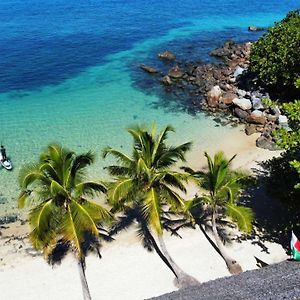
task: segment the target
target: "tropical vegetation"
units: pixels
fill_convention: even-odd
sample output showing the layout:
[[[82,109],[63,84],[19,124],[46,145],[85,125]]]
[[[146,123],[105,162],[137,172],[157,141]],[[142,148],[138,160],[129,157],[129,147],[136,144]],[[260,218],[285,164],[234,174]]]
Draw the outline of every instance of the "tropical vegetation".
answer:
[[[175,130],[170,126],[165,127],[162,131],[157,134],[155,125],[150,129],[139,127],[134,127],[127,129],[133,139],[132,154],[128,155],[117,150],[108,147],[103,151],[103,156],[112,155],[117,160],[117,164],[109,166],[107,169],[114,180],[108,184],[108,190],[107,195],[109,204],[113,207],[113,212],[121,212],[122,216],[112,229],[113,234],[130,225],[135,221],[138,223],[139,229],[138,233],[143,240],[144,246],[149,250],[155,249],[157,253],[175,275],[178,286],[182,287],[196,282],[196,280],[182,271],[169,254],[166,248],[163,238],[163,232],[169,221],[169,216],[183,213],[188,216],[186,208],[185,202],[180,193],[186,193],[185,184],[189,178],[189,174],[175,170],[176,163],[185,161],[185,154],[191,148],[191,143],[185,143],[178,146],[171,146],[167,145],[168,134]],[[155,234],[159,242],[161,251],[157,245],[153,234]]]
[[[268,29],[267,33],[262,36],[259,40],[254,43],[251,49],[250,62],[250,68],[266,86],[281,93],[286,91],[285,95],[290,94],[294,94],[295,88],[294,84],[300,76],[300,58],[299,54],[300,34],[300,10],[291,11],[284,19]]]
[[[204,205],[205,210],[208,211],[211,216],[211,223],[212,231],[217,247],[227,266],[229,271],[233,274],[236,274],[242,272],[242,268],[235,259],[231,258],[226,251],[218,231],[218,223],[222,217],[227,217],[236,224],[240,230],[246,233],[250,233],[252,230],[252,225],[254,218],[253,211],[249,208],[239,204],[239,198],[243,185],[247,176],[244,172],[231,170],[231,164],[235,156],[228,160],[222,151],[215,153],[213,158],[205,151],[205,156],[207,160],[208,170],[206,171],[195,171],[187,168],[185,169],[197,179],[201,187],[207,192],[194,200],[190,205],[191,207],[200,205]]]
[[[91,165],[94,161],[94,155],[90,152],[78,155],[58,145],[50,144],[41,154],[38,162],[24,167],[20,173],[20,182],[21,192],[18,202],[20,208],[27,204],[32,207],[29,213],[29,222],[31,230],[30,235],[30,240],[35,248],[44,252],[45,257],[49,263],[56,261],[55,254],[63,251],[64,253],[71,251],[76,257],[78,264],[84,299],[91,299],[90,293],[85,273],[85,257],[89,251],[95,251],[99,254],[99,224],[102,222],[109,222],[112,217],[106,208],[96,203],[93,199],[99,192],[106,193],[106,186],[99,181],[89,180],[86,177],[87,166]]]

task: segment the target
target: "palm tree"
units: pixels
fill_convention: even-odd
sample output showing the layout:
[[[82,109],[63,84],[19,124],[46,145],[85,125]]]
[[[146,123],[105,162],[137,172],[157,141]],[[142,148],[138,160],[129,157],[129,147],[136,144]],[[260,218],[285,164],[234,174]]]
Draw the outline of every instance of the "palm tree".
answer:
[[[95,193],[100,192],[106,192],[106,188],[101,182],[85,180],[86,176],[86,167],[94,162],[94,156],[89,152],[85,154],[77,155],[73,152],[67,150],[58,145],[50,144],[47,148],[41,155],[38,163],[26,166],[20,172],[20,181],[21,193],[18,200],[18,204],[21,209],[26,204],[31,204],[33,207],[29,214],[29,221],[31,229],[30,236],[30,240],[35,248],[43,251],[45,256],[49,261],[53,260],[53,255],[60,249],[67,251],[70,249],[77,257],[84,299],[91,299],[90,293],[85,274],[85,259],[87,252],[95,250],[99,253],[99,233],[98,222],[106,222],[111,219],[111,215],[105,208],[91,200]]]
[[[199,198],[194,201],[195,206],[200,199],[200,203],[205,205],[211,216],[211,222],[212,232],[219,251],[225,262],[229,270],[233,275],[242,272],[242,269],[235,259],[231,258],[227,253],[219,234],[217,227],[217,223],[221,220],[221,216],[225,216],[235,223],[241,231],[248,233],[252,231],[252,225],[254,217],[252,210],[244,206],[238,204],[242,183],[246,177],[245,173],[230,170],[231,161],[236,157],[234,155],[229,161],[225,158],[224,153],[220,151],[214,155],[213,159],[205,152],[208,165],[208,171],[205,172],[201,171],[196,172],[187,168],[184,169],[199,180],[201,187],[205,189],[208,193]]]
[[[163,129],[159,134],[156,134],[156,127],[154,124],[150,130],[139,127],[128,128],[128,131],[133,138],[133,151],[131,156],[125,154],[109,147],[104,150],[103,155],[104,159],[107,155],[112,155],[117,159],[118,164],[107,167],[110,174],[114,177],[114,181],[108,184],[108,200],[114,212],[123,212],[123,216],[117,224],[112,228],[112,233],[116,233],[123,228],[129,226],[135,221],[139,224],[139,235],[142,236],[144,245],[149,251],[153,248],[174,274],[176,278],[176,284],[179,286],[184,286],[196,283],[197,280],[183,272],[168,253],[163,238],[164,220],[168,219],[170,215],[168,211],[175,213],[183,213],[187,214],[184,201],[177,191],[186,192],[184,184],[189,179],[189,174],[182,172],[178,172],[170,169],[178,162],[185,160],[185,153],[191,148],[191,143],[185,143],[176,147],[167,146],[166,141],[169,132],[174,131],[172,127],[168,126]],[[159,249],[153,236],[152,231],[156,234],[162,250]]]

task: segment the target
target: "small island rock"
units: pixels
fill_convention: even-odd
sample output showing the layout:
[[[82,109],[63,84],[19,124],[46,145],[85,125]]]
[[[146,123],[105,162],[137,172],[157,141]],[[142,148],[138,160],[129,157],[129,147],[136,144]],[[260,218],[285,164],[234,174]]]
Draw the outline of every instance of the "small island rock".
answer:
[[[172,52],[167,50],[167,51],[158,54],[158,57],[165,60],[174,60],[176,59],[176,55]]]

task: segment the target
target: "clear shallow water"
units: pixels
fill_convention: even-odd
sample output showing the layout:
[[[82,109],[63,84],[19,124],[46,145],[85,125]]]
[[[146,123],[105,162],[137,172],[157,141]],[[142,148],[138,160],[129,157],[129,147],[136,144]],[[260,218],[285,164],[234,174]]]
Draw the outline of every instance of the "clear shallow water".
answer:
[[[172,137],[173,142],[196,141],[195,148],[204,148],[215,141],[232,134],[233,129],[216,127],[212,120],[206,118],[201,114],[195,117],[183,112],[171,112],[162,107],[154,108],[153,103],[162,101],[156,94],[146,94],[140,89],[136,88],[133,75],[139,62],[155,62],[157,51],[167,49],[175,50],[179,58],[200,59],[207,60],[207,50],[219,45],[225,39],[245,40],[252,37],[247,31],[248,25],[268,26],[281,19],[288,10],[296,8],[299,1],[224,1],[158,1],[76,1],[48,0],[43,2],[30,0],[25,1],[1,0],[0,8],[0,138],[6,146],[15,166],[14,171],[10,173],[0,170],[0,214],[5,212],[7,207],[15,207],[15,198],[18,193],[17,176],[19,169],[25,162],[35,160],[40,151],[47,143],[55,141],[78,151],[83,151],[91,149],[97,153],[106,145],[128,149],[130,140],[125,130],[130,124],[156,121],[160,125],[171,123],[177,128],[177,134]],[[98,155],[98,160],[92,171],[93,175],[103,176],[102,168],[104,164]]]

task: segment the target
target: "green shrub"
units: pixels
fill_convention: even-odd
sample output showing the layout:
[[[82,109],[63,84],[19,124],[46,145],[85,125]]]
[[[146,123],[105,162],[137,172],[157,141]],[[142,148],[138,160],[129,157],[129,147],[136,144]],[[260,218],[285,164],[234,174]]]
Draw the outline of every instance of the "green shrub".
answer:
[[[267,33],[262,36],[258,41],[253,44],[250,57],[250,70],[255,73],[264,84],[278,91],[291,89],[294,90],[296,81],[300,76],[300,10],[290,12],[282,21],[275,24],[275,26],[270,28]]]

